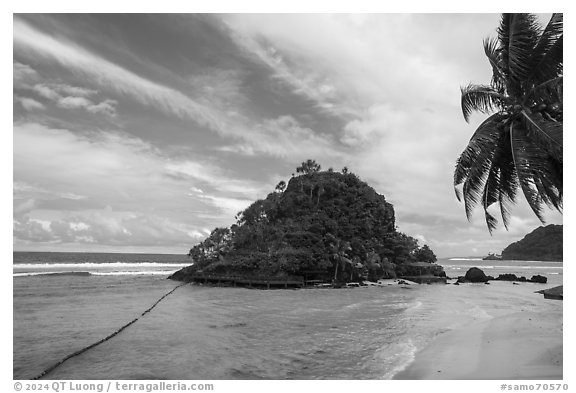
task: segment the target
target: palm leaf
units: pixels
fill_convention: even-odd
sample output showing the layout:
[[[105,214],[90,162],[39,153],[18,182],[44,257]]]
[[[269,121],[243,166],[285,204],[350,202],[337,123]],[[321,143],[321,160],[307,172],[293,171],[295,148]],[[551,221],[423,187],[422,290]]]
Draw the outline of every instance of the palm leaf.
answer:
[[[502,70],[501,58],[498,41],[497,39],[488,38],[483,41],[483,44],[485,53],[489,60],[491,67],[492,65],[493,74],[491,84],[492,86],[497,92],[502,93],[505,91],[506,83],[505,76]]]
[[[540,116],[522,111],[521,113],[523,117],[523,126],[529,131],[528,135],[534,142],[538,144],[562,164],[563,162],[563,122],[546,121]]]
[[[471,114],[473,111],[477,111],[485,113],[491,113],[496,109],[500,109],[507,98],[503,95],[495,91],[493,87],[484,85],[476,85],[470,84],[467,86],[461,88],[461,105],[464,118],[468,122]]]
[[[542,33],[533,53],[531,64],[532,71],[529,80],[535,83],[540,83],[545,80],[554,78],[562,73],[563,53],[563,14],[558,13],[553,14],[548,24]]]
[[[514,166],[514,162],[511,147],[511,143],[510,132],[506,132],[504,141],[502,143],[501,155],[498,160],[500,173],[499,184],[500,191],[499,200],[499,205],[502,218],[505,228],[508,229],[510,217],[510,205],[515,202],[518,188],[519,187],[517,174]]]
[[[474,165],[477,160],[477,156],[484,146],[482,145],[484,138],[489,138],[490,134],[502,119],[501,114],[494,114],[481,123],[471,138],[468,145],[457,160],[456,167],[454,174],[454,184],[458,200],[461,201],[460,195],[456,187],[462,183],[468,175],[470,168]]]
[[[524,103],[532,103],[536,104],[543,103],[550,104],[555,102],[562,103],[563,101],[563,75],[555,78],[547,80],[540,84],[535,86],[530,90],[526,94],[524,101]]]
[[[499,136],[501,132],[498,128],[498,121],[485,122],[480,128],[479,128],[470,141],[468,146],[463,153],[457,163],[457,168],[455,174],[455,190],[463,181],[462,191],[467,219],[471,219],[473,209],[481,199],[483,195],[483,190],[488,177],[495,153],[498,149]]]
[[[515,169],[518,176],[519,183],[525,197],[530,207],[541,222],[545,222],[542,212],[543,197],[538,191],[538,182],[535,178],[542,179],[545,175],[542,173],[544,169],[542,162],[546,159],[542,155],[542,150],[533,144],[526,136],[526,131],[519,127],[518,124],[512,124],[510,129],[511,137],[511,143]]]
[[[499,173],[496,161],[497,161],[497,157],[494,157],[491,161],[484,187],[482,198],[482,205],[483,205],[486,222],[490,233],[495,229],[498,222],[497,220],[488,210],[489,207],[498,201],[500,193],[498,189],[499,181]]]
[[[500,132],[497,144],[497,148],[494,153],[488,173],[483,191],[482,200],[486,221],[490,234],[496,227],[498,220],[487,210],[494,204],[498,202],[504,225],[508,230],[509,220],[509,203],[514,201],[516,193],[517,185],[512,156],[510,150],[510,132]]]
[[[503,14],[500,25],[498,29],[498,38],[501,45],[503,73],[508,77],[507,89],[508,93],[514,96],[521,96],[522,88],[523,83],[527,80],[530,74],[531,55],[539,40],[539,27],[535,16],[530,14]]]

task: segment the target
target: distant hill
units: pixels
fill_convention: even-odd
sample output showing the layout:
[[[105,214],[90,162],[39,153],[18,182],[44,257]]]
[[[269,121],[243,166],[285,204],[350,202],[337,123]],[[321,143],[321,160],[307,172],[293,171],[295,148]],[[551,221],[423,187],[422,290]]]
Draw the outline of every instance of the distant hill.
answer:
[[[506,260],[531,260],[554,261],[563,261],[563,225],[551,225],[538,228],[528,234],[521,240],[511,244],[502,251],[502,258]]]

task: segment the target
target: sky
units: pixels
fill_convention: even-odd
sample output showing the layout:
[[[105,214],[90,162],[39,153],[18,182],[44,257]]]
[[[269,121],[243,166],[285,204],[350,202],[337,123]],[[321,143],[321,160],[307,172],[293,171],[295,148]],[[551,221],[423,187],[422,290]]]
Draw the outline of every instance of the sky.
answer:
[[[521,199],[512,211],[511,228],[488,232],[481,208],[469,223],[452,187],[455,162],[483,117],[477,114],[466,124],[460,108],[460,87],[471,83],[488,83],[492,72],[483,52],[482,39],[495,34],[500,14],[76,14],[15,14],[13,20],[13,250],[18,251],[72,251],[185,253],[215,228],[233,224],[235,214],[269,193],[281,179],[287,181],[301,162],[313,158],[325,169],[347,167],[394,205],[397,229],[430,246],[439,257],[471,256],[497,252],[542,224]],[[548,210],[546,224],[563,224],[562,214]]]

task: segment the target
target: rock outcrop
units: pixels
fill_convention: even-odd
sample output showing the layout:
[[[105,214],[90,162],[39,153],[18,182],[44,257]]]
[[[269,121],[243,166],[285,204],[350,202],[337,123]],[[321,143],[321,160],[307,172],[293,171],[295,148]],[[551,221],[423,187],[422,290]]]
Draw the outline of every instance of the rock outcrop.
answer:
[[[523,276],[518,277],[517,275],[510,273],[501,274],[495,278],[491,276],[487,276],[482,270],[476,267],[472,267],[467,271],[465,276],[460,276],[456,283],[468,283],[466,282],[475,283],[486,283],[489,281],[510,281],[515,283],[520,282],[547,283],[547,277],[540,275],[534,275],[529,279]]]
[[[479,283],[483,283],[488,281],[488,278],[482,270],[476,267],[471,267],[466,273],[464,277],[465,282]]]

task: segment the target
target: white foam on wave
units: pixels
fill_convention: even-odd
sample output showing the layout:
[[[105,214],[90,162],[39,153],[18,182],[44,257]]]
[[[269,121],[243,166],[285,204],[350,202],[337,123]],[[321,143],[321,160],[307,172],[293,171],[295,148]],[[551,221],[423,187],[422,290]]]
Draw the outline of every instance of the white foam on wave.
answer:
[[[152,268],[157,267],[183,267],[191,265],[191,263],[174,263],[152,262],[115,262],[97,263],[87,262],[85,263],[33,263],[13,264],[13,269],[44,269],[79,268],[139,268],[148,267]]]
[[[128,275],[169,275],[173,273],[174,273],[174,269],[169,271],[129,271],[107,272],[92,272],[93,275],[99,276]]]
[[[375,354],[376,361],[381,362],[381,366],[385,369],[382,379],[389,380],[399,373],[407,368],[410,364],[414,362],[417,348],[413,341],[408,338],[405,342],[392,344],[388,344],[378,349]]]
[[[467,268],[477,267],[481,269],[563,269],[563,266],[539,266],[519,265],[513,266],[515,265],[442,265],[445,269],[447,268],[455,270],[461,270]]]
[[[55,276],[70,275],[72,276],[79,273],[88,273],[93,276],[112,276],[135,275],[162,275],[166,276],[171,274],[175,272],[175,270],[157,270],[153,271],[119,271],[103,272],[91,271],[87,272],[73,271],[33,272],[27,272],[13,273],[13,277],[45,276]]]
[[[451,258],[448,260],[457,261],[474,261],[478,260],[479,261],[484,259],[480,258]]]

